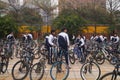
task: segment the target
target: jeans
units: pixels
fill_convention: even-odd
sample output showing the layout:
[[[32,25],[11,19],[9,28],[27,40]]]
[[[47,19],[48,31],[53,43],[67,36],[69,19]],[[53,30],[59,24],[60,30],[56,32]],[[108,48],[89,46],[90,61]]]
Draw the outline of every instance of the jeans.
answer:
[[[73,50],[73,51],[77,56],[77,58],[80,58],[81,56],[81,51],[78,46],[75,46]]]

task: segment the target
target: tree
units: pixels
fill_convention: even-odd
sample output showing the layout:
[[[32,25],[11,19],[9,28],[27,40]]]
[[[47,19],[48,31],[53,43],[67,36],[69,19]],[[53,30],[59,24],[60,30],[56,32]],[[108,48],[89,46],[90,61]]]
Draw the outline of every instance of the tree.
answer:
[[[42,20],[41,16],[38,11],[34,10],[36,9],[29,8],[25,8],[23,9],[22,10],[21,15],[22,19],[22,23],[23,25],[34,26],[41,26],[42,24]]]
[[[15,20],[18,25],[19,26],[20,26],[19,23],[21,20],[21,14],[22,10],[25,6],[28,0],[8,0],[10,7],[9,6],[10,11],[9,9],[11,15],[13,16]]]
[[[119,24],[120,26],[120,10],[116,10],[118,11],[115,11],[116,23],[117,24]]]
[[[120,9],[120,0],[108,0],[106,1],[107,3],[107,9],[110,14],[110,24],[111,22],[110,26],[111,32],[113,32],[117,30],[116,26],[117,28],[117,24],[119,24],[118,19],[119,21],[119,17],[117,16],[115,15],[117,15],[117,11],[119,11]]]
[[[106,1],[107,3],[107,9],[110,14],[111,24],[116,24],[116,21],[117,17],[115,16],[115,12],[118,10],[120,10],[120,0],[108,0]]]
[[[19,12],[23,7],[24,9],[24,7],[26,4],[28,0],[8,0],[8,1],[10,5],[13,9],[15,12]]]
[[[1,34],[0,38],[4,38],[5,36],[11,32],[17,33],[18,31],[18,29],[14,21],[11,17],[5,16],[4,17],[0,17],[0,34]]]
[[[54,13],[53,13],[55,9],[57,9],[58,4],[54,4],[53,5],[54,1],[57,1],[55,0],[33,0],[33,3],[35,6],[36,7],[39,9],[40,9],[41,13],[42,18],[43,16],[43,21],[46,26],[51,25],[51,21],[52,21],[54,17],[53,18]],[[47,31],[48,33],[48,28]]]
[[[85,23],[86,25],[86,20],[84,20],[80,15],[79,17],[78,13],[76,13],[71,10],[66,9],[62,11],[59,15],[53,22],[53,26],[57,29],[61,29],[63,27],[67,27],[70,34],[76,33],[78,33],[76,32],[80,30],[82,26],[84,26]]]

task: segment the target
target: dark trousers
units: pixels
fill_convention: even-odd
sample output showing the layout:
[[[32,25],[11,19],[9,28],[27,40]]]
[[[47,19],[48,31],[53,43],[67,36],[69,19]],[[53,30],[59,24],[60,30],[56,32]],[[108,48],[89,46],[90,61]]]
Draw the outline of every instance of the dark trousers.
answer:
[[[68,52],[68,48],[66,47],[62,47],[60,48],[64,49],[63,55],[61,55],[65,57],[66,64],[69,65],[68,56],[69,56]],[[60,53],[59,51],[58,56],[60,56],[61,52]],[[60,49],[60,51],[61,51],[61,50]]]
[[[65,57],[66,64],[69,65],[68,58],[68,54],[69,56],[68,51],[66,51],[64,55]]]
[[[86,54],[84,53],[85,49],[85,46],[83,46],[79,48],[80,52],[81,52],[80,57],[81,55],[81,61],[84,62],[86,57]]]
[[[48,55],[48,63],[51,64],[52,62],[52,47],[48,46],[47,45]]]

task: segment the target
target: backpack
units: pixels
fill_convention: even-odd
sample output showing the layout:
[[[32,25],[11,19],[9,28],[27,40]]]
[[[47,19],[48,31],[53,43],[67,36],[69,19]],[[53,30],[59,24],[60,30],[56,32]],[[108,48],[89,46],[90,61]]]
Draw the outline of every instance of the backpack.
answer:
[[[112,42],[116,42],[118,40],[116,38],[112,38]]]
[[[58,37],[58,41],[59,47],[66,48],[67,46],[67,39],[66,41],[64,37],[59,35]]]
[[[53,46],[49,44],[48,38],[45,38],[45,46],[47,47],[51,47]]]
[[[100,37],[98,37],[96,41],[99,43],[103,42],[102,41]]]
[[[14,37],[13,36],[9,36],[8,39],[8,41],[13,41],[14,39]]]

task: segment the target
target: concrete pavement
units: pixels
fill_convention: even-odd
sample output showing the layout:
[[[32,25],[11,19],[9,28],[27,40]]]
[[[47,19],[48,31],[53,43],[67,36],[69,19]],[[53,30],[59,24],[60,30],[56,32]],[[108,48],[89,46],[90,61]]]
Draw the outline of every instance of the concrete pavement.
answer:
[[[68,80],[82,80],[80,76],[80,69],[82,65],[83,64],[80,64],[77,60],[76,63],[72,65],[71,63],[70,65],[71,67],[69,75],[67,79]],[[13,80],[11,73],[11,70],[13,66],[19,59],[14,58],[12,61],[11,59],[9,65],[8,70],[5,74],[1,74],[0,76],[0,80]],[[109,64],[107,61],[102,65],[100,65],[101,71],[102,72],[101,75],[106,74],[104,73],[111,72],[114,68],[114,66]],[[51,65],[46,64],[45,72],[42,80],[52,80],[50,76],[50,69]],[[89,76],[88,74],[87,79],[90,80],[94,80],[95,75],[90,76],[92,75]],[[29,80],[29,74],[28,77],[24,80]],[[34,61],[35,64],[37,61]]]

